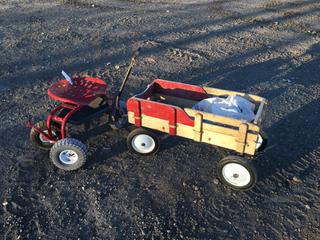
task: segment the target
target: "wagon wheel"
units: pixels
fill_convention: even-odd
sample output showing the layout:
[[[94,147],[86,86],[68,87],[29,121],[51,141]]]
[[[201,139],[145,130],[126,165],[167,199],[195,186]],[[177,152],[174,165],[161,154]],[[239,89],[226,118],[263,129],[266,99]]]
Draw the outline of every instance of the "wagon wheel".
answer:
[[[33,128],[32,128],[30,132],[30,140],[33,144],[42,149],[48,150],[49,149],[53,146],[54,142],[49,140]],[[48,134],[48,128],[47,130],[46,119],[35,124],[35,127],[47,134]],[[61,135],[61,131],[58,125],[59,124],[52,124],[51,126],[51,130],[53,137],[60,137]]]
[[[142,128],[137,128],[130,132],[127,138],[127,143],[129,150],[135,153],[142,155],[148,155],[153,154],[157,152],[160,146],[160,141],[158,137],[153,133],[152,132]]]
[[[217,171],[219,177],[222,182],[226,185],[234,189],[239,190],[248,190],[254,186],[257,180],[257,174],[255,169],[251,161],[239,156],[231,156],[226,157],[219,161]]]
[[[262,151],[267,147],[268,143],[268,137],[264,132],[260,132],[258,135],[257,143],[256,144],[256,148],[257,152],[261,152]]]
[[[76,139],[72,138],[64,138],[64,139],[57,141],[52,147],[50,151],[50,158],[54,165],[59,168],[66,171],[69,171],[78,169],[84,165],[86,161],[87,155],[87,147],[80,141]]]

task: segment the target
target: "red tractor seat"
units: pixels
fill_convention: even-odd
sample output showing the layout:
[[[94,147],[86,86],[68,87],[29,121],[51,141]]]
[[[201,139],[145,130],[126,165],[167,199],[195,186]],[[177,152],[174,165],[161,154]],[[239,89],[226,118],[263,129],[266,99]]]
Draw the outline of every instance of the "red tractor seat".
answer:
[[[65,79],[51,85],[48,91],[48,95],[53,99],[67,103],[74,104],[80,106],[86,106],[90,104],[93,100],[100,96],[106,96],[107,85],[104,81],[98,78],[86,77],[79,77],[77,78],[72,78],[72,85]]]

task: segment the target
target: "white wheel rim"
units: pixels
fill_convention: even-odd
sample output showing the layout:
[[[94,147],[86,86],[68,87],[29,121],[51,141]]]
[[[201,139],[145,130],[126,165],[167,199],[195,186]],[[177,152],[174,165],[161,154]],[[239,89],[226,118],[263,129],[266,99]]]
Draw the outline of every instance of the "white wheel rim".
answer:
[[[140,135],[136,135],[132,140],[131,143],[134,150],[142,154],[146,154],[152,152],[154,149],[156,145],[155,141],[154,140],[151,136],[144,134],[138,134]]]
[[[54,142],[48,139],[47,138],[47,137],[40,133],[39,138],[42,143],[52,143]],[[52,136],[55,137],[56,135],[56,134],[53,130],[52,132]],[[46,130],[42,131],[46,134],[48,134],[48,130]]]
[[[78,161],[78,155],[75,151],[71,150],[65,150],[61,152],[60,152],[59,156],[59,160],[64,164],[69,165],[73,164]]]
[[[251,180],[251,176],[250,173],[247,168],[237,163],[229,163],[224,166],[223,165],[222,174],[224,179],[230,184],[237,187],[243,187],[249,184]]]
[[[258,134],[258,137],[255,148],[257,151],[261,146],[263,142],[263,138],[262,138],[261,134]]]

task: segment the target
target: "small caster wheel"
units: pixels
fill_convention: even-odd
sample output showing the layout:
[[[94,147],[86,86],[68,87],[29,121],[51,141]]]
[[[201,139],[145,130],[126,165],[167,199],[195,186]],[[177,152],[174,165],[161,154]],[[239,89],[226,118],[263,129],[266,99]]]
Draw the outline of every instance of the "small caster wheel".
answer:
[[[72,138],[66,138],[56,142],[52,147],[50,151],[50,158],[54,165],[59,168],[66,171],[69,171],[78,169],[84,165],[86,161],[87,155],[87,147],[80,141],[76,139]]]
[[[248,190],[252,188],[255,184],[257,180],[257,174],[255,169],[251,161],[239,156],[227,156],[218,162],[217,172],[220,179],[224,184],[236,190]]]
[[[130,132],[127,138],[127,144],[130,151],[141,155],[148,155],[153,154],[157,152],[160,146],[160,141],[158,137],[153,133],[152,132],[142,128],[137,128]]]
[[[260,132],[258,135],[257,143],[256,144],[256,148],[257,152],[261,152],[262,151],[267,147],[268,143],[268,137],[264,132]]]
[[[54,142],[48,139],[42,134],[35,130],[35,128],[32,128],[30,132],[30,141],[36,146],[42,149],[47,150],[48,150],[53,146]],[[48,130],[46,125],[46,121],[44,120],[35,124],[35,127],[47,134],[48,134]],[[56,125],[52,125],[51,128],[51,130],[53,137],[59,137],[61,136],[61,132],[59,127]]]

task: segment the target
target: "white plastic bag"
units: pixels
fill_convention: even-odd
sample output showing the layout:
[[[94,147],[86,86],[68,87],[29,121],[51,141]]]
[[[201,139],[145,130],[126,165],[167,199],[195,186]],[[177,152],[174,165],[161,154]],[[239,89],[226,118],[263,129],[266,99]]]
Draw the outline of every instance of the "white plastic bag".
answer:
[[[208,113],[212,113],[216,115],[224,116],[240,120],[245,120],[249,122],[253,120],[255,116],[254,111],[255,105],[246,99],[242,97],[238,96],[229,96],[226,98],[214,97],[205,99],[199,102],[193,106],[193,109],[206,112]]]

